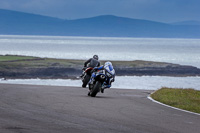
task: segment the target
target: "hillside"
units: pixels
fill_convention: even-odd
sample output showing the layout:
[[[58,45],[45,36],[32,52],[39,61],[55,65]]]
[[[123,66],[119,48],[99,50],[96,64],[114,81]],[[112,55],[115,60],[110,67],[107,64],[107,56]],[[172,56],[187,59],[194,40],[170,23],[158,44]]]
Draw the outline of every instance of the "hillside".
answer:
[[[0,34],[8,35],[12,34],[13,35],[48,35],[71,36],[91,36],[122,37],[139,37],[172,38],[200,38],[200,25],[179,25],[169,24],[151,21],[127,18],[108,15],[94,17],[74,20],[67,20],[50,17],[33,14],[14,11],[0,9]]]
[[[200,25],[200,21],[194,21],[190,20],[192,21],[184,21],[172,23],[170,24],[179,25]]]

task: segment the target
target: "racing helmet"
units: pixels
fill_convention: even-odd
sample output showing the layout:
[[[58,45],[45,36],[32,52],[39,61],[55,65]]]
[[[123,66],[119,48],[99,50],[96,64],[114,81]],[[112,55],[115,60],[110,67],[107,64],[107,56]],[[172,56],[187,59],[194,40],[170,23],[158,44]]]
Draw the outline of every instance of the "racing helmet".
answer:
[[[110,73],[113,75],[115,74],[115,71],[111,62],[109,61],[107,61],[106,63],[105,61],[104,68],[105,69]]]
[[[93,58],[97,60],[98,60],[98,55],[94,55]]]
[[[110,61],[106,61],[108,62],[105,62],[104,66],[112,66],[112,63]]]

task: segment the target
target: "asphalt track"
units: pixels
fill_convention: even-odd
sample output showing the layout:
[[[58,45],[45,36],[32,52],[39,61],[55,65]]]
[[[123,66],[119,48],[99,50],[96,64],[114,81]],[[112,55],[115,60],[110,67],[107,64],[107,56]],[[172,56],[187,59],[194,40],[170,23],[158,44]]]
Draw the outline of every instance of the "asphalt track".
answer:
[[[200,133],[200,116],[177,110],[160,105],[151,101],[146,97],[153,91],[149,90],[136,90],[114,89],[105,90],[103,94],[100,93],[94,98],[87,96],[87,90],[83,88],[73,87],[38,86],[30,85],[18,85],[0,84],[0,133]]]

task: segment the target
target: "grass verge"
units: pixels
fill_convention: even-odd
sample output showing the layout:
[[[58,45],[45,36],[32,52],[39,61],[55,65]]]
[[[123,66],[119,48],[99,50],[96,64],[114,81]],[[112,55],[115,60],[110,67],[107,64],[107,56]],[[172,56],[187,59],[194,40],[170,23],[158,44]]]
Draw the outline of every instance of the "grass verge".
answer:
[[[192,89],[182,89],[176,88],[178,89],[172,88],[168,88],[164,87],[160,89],[159,90],[152,94],[151,95],[152,98],[162,103],[175,107],[186,110],[191,111],[196,113],[200,113],[200,91]]]

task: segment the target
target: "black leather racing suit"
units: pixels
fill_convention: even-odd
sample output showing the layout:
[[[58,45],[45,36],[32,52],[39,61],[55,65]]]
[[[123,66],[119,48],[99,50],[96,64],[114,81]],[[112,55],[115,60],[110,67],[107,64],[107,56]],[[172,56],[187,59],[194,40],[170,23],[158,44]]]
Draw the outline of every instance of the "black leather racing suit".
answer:
[[[93,58],[88,59],[84,64],[84,67],[94,67],[92,68],[96,67],[99,67],[100,66],[100,62],[97,60]]]

